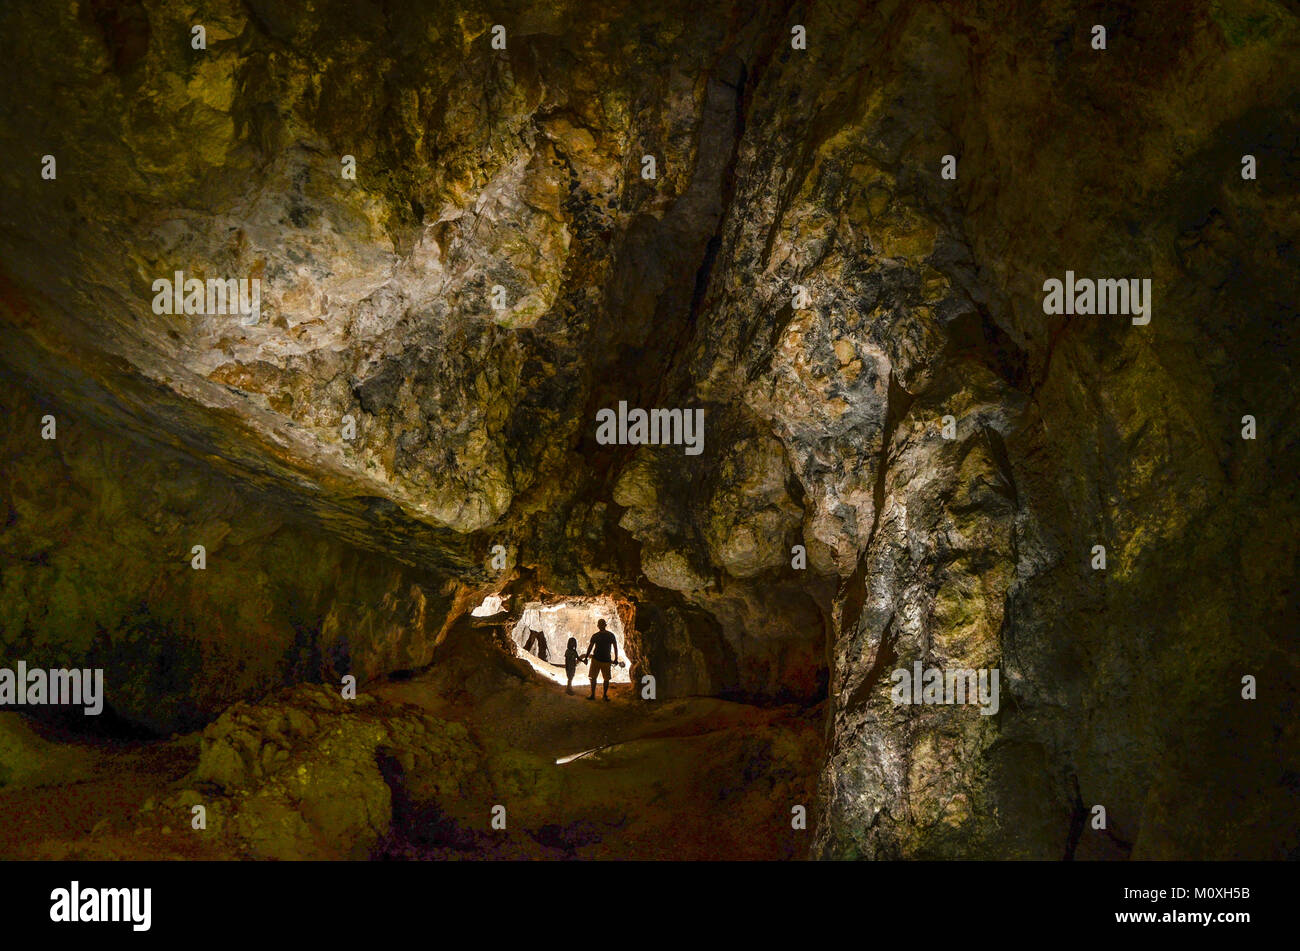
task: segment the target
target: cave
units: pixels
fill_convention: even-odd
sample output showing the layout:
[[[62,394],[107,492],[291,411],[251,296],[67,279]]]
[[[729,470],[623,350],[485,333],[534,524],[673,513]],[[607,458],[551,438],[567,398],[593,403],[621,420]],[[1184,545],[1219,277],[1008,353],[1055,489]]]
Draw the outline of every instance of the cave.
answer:
[[[1300,9],[1277,0],[1022,4],[857,2],[425,4],[392,0],[17,2],[2,14],[0,156],[0,669],[101,672],[103,718],[17,691],[0,695],[0,858],[43,860],[1034,860],[1276,860],[1300,858],[1300,649],[1296,641],[1300,187]],[[602,617],[619,644],[609,704],[565,693],[565,642],[584,650]]]

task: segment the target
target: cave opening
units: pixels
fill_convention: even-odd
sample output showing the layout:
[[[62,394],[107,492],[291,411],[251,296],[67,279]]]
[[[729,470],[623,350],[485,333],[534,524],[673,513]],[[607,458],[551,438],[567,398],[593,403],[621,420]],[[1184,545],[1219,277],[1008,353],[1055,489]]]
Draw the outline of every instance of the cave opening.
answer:
[[[608,629],[614,636],[622,666],[611,667],[611,684],[626,684],[631,682],[631,662],[627,653],[627,635],[616,602],[609,597],[563,597],[545,601],[532,601],[525,604],[510,634],[516,653],[547,679],[559,684],[568,683],[563,658],[569,639],[574,637],[579,655],[584,653],[592,636],[598,629],[598,621],[604,620]],[[579,662],[573,681],[574,687],[590,685],[588,664]]]
[[[505,610],[505,602],[508,596],[496,595],[488,595],[480,605],[471,611],[472,617],[491,617]]]

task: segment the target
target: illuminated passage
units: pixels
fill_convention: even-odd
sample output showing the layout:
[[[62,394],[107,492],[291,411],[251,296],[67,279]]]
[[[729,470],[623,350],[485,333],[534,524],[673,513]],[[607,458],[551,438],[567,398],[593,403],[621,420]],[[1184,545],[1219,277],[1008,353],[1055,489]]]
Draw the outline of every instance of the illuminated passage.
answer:
[[[614,634],[618,648],[618,656],[626,666],[612,668],[612,683],[630,683],[630,673],[624,647],[624,632],[612,599],[587,598],[545,602],[531,602],[525,605],[521,618],[512,631],[511,638],[519,655],[545,676],[561,685],[567,682],[563,665],[566,646],[570,637],[576,638],[579,655],[585,651],[592,636],[598,629],[597,621],[604,618],[608,630]],[[579,662],[573,682],[575,686],[589,686],[588,664]],[[530,639],[530,631],[541,631],[546,644],[544,661],[539,655],[541,651],[535,638],[531,649],[526,649]]]

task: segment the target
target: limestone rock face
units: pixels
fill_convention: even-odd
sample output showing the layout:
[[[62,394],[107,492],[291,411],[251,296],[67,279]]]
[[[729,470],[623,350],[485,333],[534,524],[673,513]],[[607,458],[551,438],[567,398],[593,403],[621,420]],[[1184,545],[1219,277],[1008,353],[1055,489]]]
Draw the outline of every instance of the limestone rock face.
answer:
[[[613,596],[632,606],[639,662],[665,698],[698,695],[826,705],[829,720],[811,854],[821,857],[1281,857],[1296,850],[1297,735],[1295,409],[1300,17],[1285,3],[1154,2],[1109,10],[1109,49],[1091,50],[1092,6],[1057,1],[991,15],[981,3],[812,4],[797,11],[809,44],[793,50],[787,6],[554,2],[503,12],[496,5],[146,2],[12,6],[0,37],[6,120],[0,126],[0,317],[3,369],[0,648],[32,662],[104,665],[113,711],[159,730],[206,722],[283,684],[373,677],[435,663],[447,634],[484,595],[511,590]],[[304,721],[240,726],[247,710],[215,721],[201,781],[252,790],[233,835],[261,855],[314,850],[327,829],[366,849],[387,821],[381,772],[364,758],[393,740],[362,715],[339,742],[358,814],[292,818],[283,803],[308,792],[285,762],[323,770],[331,740]],[[1044,313],[1042,282],[1066,275],[1152,279],[1151,319]],[[704,410],[704,450],[597,442],[596,412],[619,405]],[[895,703],[891,674],[913,667],[999,671],[999,708]],[[258,315],[158,312],[154,281],[183,277],[259,280]],[[492,783],[526,782],[527,766],[499,761]],[[1084,822],[1097,803],[1110,817],[1105,833]],[[43,153],[57,156],[57,179],[39,176]],[[207,569],[189,567],[192,545],[206,545]],[[39,438],[45,414],[58,419],[57,440]],[[1258,700],[1240,698],[1245,675],[1258,678]],[[187,41],[194,23],[206,26],[207,50]],[[1245,153],[1258,159],[1258,179],[1241,178]]]
[[[946,331],[941,358],[929,359],[925,333],[894,332],[901,415],[882,443],[883,475],[871,534],[838,608],[835,743],[824,778],[818,853],[828,856],[1283,857],[1298,844],[1286,827],[1297,806],[1286,762],[1295,762],[1294,730],[1284,724],[1297,691],[1296,664],[1286,641],[1296,614],[1277,597],[1294,575],[1295,532],[1255,529],[1262,512],[1294,525],[1294,507],[1277,496],[1278,473],[1294,467],[1296,415],[1270,411],[1265,442],[1242,440],[1242,418],[1252,406],[1293,407],[1294,279],[1295,191],[1297,113],[1293,82],[1266,81],[1268,107],[1240,94],[1253,77],[1293,75],[1297,18],[1276,8],[1248,28],[1217,5],[1199,7],[1173,30],[1156,5],[1111,25],[1111,53],[1140,55],[1146,67],[1129,74],[1083,52],[1084,13],[1070,5],[991,23],[961,5],[941,13],[927,6],[860,22],[861,36],[891,35],[891,54],[875,68],[862,94],[828,115],[828,141],[848,137],[860,107],[866,139],[904,191],[907,214],[939,224],[929,264],[943,274],[956,301],[932,303],[923,326]],[[1001,666],[1001,713],[892,705],[885,674],[918,658],[936,666]],[[1145,327],[1121,317],[1050,317],[1042,309],[1042,281],[1071,269],[1082,275],[1153,277],[1153,317]],[[1278,693],[1269,703],[1242,700],[1242,676],[1267,666]],[[1241,156],[1267,152],[1279,174],[1268,183],[1243,181]],[[916,439],[946,412],[956,418],[956,440]],[[942,152],[961,156],[959,178],[946,184],[931,172]],[[1084,823],[1098,803],[1108,809],[1105,833]],[[1107,569],[1092,570],[1093,546],[1107,549]],[[966,368],[972,355],[996,376]]]
[[[32,667],[104,668],[105,702],[112,713],[162,732],[201,725],[235,701],[302,679],[336,682],[349,673],[364,682],[380,673],[428,664],[452,601],[444,580],[374,552],[359,550],[306,523],[283,496],[267,496],[176,450],[146,446],[55,408],[56,439],[31,439],[43,408],[14,386],[5,386],[0,450],[9,479],[0,489],[0,499],[8,515],[0,534],[6,558],[0,584],[0,619],[7,662],[23,659]]]

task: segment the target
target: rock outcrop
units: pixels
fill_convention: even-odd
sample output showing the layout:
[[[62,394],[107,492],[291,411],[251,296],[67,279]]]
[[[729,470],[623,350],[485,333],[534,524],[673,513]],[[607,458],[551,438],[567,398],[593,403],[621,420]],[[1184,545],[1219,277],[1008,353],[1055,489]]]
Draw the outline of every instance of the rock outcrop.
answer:
[[[389,774],[398,769],[423,797],[453,801],[469,796],[484,758],[461,724],[444,721],[408,708],[382,707],[373,697],[363,695],[349,700],[324,687],[302,687],[257,705],[236,704],[205,729],[193,786],[151,805],[142,816],[147,828],[157,813],[182,817],[191,815],[194,805],[204,806],[203,838],[220,840],[228,852],[256,859],[365,859],[389,831],[393,816]]]
[[[1300,231],[1300,14],[1286,3],[1039,4],[994,15],[980,3],[655,5],[568,0],[516,9],[250,0],[242,5],[15,5],[0,39],[7,107],[0,128],[0,322],[5,333],[0,648],[35,662],[104,665],[114,712],[159,730],[202,724],[283,684],[379,676],[429,665],[463,616],[490,592],[604,595],[634,605],[637,656],[664,699],[694,695],[827,706],[813,855],[830,858],[1285,857],[1297,842],[1296,462],[1296,249]],[[344,822],[364,853],[392,818],[374,753],[395,741],[362,711],[346,715],[352,816],[272,816],[252,792],[232,833],[257,854],[313,853],[322,830]],[[253,784],[277,804],[302,793],[285,763],[319,764],[321,734],[289,723],[284,744],[244,744],[236,708],[213,722],[204,781]],[[1045,313],[1042,282],[1066,274],[1152,280],[1151,320]],[[598,442],[596,412],[619,405],[705,410],[704,450]],[[999,709],[894,703],[891,673],[914,666],[1000,671]],[[184,276],[260,280],[258,316],[157,313],[154,280]],[[1098,19],[1109,30],[1106,50],[1089,43]],[[187,562],[194,544],[207,546],[204,572]],[[39,438],[45,414],[57,418],[57,440]],[[57,179],[39,175],[44,153],[57,157]],[[192,25],[206,26],[206,50],[189,44]]]

